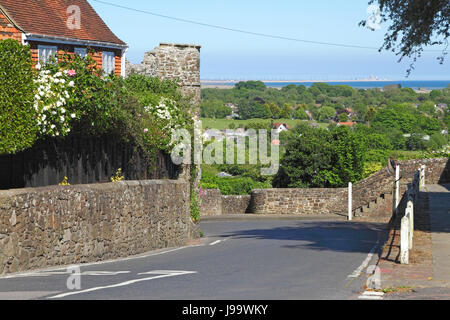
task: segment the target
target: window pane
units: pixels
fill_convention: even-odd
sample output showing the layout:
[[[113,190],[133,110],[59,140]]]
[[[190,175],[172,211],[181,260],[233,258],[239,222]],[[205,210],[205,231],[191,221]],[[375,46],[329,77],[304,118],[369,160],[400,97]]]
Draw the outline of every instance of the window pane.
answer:
[[[83,58],[87,56],[87,49],[85,48],[75,48],[74,52],[81,57],[83,57]]]
[[[45,46],[39,46],[38,49],[39,64],[44,64],[48,63],[51,57],[56,56],[57,56],[57,47]]]
[[[113,52],[105,52],[107,51],[103,52],[103,70],[108,74],[112,73],[114,70],[114,58],[115,56]]]

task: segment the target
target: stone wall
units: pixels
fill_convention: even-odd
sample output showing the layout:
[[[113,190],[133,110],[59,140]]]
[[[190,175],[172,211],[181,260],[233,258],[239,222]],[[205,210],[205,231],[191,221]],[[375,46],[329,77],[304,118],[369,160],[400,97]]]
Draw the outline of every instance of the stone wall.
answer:
[[[207,190],[207,194],[203,198],[203,203],[201,211],[201,216],[228,214],[248,213],[261,214],[296,214],[300,215],[321,214],[336,214],[347,215],[348,206],[348,189],[343,187],[338,189],[271,189],[253,190],[251,196],[222,196],[219,190]],[[386,167],[373,175],[359,182],[353,186],[353,210],[363,212],[363,216],[381,215],[388,218],[392,211],[392,198],[394,182],[394,172],[392,168]],[[448,158],[441,159],[428,159],[400,161],[402,176],[400,183],[401,190],[400,194],[404,194],[416,171],[422,165],[426,165],[426,184],[433,184],[446,183],[450,182],[450,167]]]
[[[160,248],[185,245],[190,232],[189,193],[189,183],[182,180],[155,180],[151,181],[131,181],[90,185],[58,186],[0,191],[0,274],[29,270],[46,267],[99,261],[129,256]]]
[[[225,214],[244,214],[248,211],[251,200],[251,196],[249,194],[248,196],[242,195],[231,195],[229,196],[222,196],[222,213]]]
[[[143,74],[153,77],[157,77],[163,80],[177,80],[182,89],[182,91],[185,95],[193,97],[192,101],[196,105],[200,104],[201,96],[200,71],[200,52],[201,46],[185,44],[175,44],[161,43],[160,46],[151,51],[145,53],[143,63],[136,65],[127,62],[126,70],[127,76],[132,73]]]
[[[345,212],[347,205],[348,190],[345,188],[340,188],[336,189],[269,189],[253,190],[251,196],[250,212],[257,214],[296,214],[300,215],[323,214],[332,214]]]
[[[201,197],[201,202],[200,215],[204,217],[207,216],[213,216],[235,214],[243,214],[247,213],[251,199],[251,195],[234,195],[224,196],[219,189],[207,189]]]
[[[366,205],[382,197],[388,199],[393,193],[395,172],[393,168],[386,167],[373,175],[355,184],[353,188],[353,208],[355,209]],[[401,171],[400,190],[400,194],[404,194],[413,179],[415,173],[421,165],[426,165],[426,184],[437,184],[450,182],[450,173],[449,160],[446,158],[436,158],[434,159],[421,159],[402,161],[398,161]],[[378,208],[374,207],[375,211],[379,211]]]
[[[201,199],[200,216],[213,216],[222,215],[222,195],[220,190],[218,189],[207,189],[200,199]]]

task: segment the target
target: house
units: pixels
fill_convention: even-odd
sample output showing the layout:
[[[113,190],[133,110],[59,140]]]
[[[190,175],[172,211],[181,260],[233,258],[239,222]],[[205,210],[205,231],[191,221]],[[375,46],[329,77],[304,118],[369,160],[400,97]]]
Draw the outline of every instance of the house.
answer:
[[[125,76],[125,56],[128,46],[114,34],[86,0],[42,0],[36,1],[0,0],[0,40],[7,39],[14,39],[24,44],[30,44],[34,65],[45,64],[53,56],[61,55],[65,52],[85,56],[90,52],[98,67],[103,69],[107,73],[114,73],[119,76]]]
[[[447,104],[443,103],[439,103],[441,104],[435,105],[435,108],[439,109],[440,111],[445,112],[447,108]]]
[[[290,129],[289,125],[285,124],[278,123],[274,123],[272,126],[274,130],[275,129],[278,133],[280,133],[284,131],[289,131]]]
[[[355,122],[340,122],[336,125],[339,126],[347,126],[352,128],[355,124]]]
[[[308,110],[305,111],[305,112],[308,117],[309,121],[313,121],[314,119],[312,113]]]

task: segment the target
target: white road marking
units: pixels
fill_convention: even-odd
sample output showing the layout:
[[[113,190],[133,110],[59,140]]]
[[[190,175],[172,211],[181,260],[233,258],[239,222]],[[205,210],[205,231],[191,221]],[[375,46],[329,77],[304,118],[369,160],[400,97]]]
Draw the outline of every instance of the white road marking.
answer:
[[[226,239],[218,240],[213,242],[208,245],[213,246],[226,241],[229,239],[227,237]]]
[[[384,295],[384,293],[383,292],[365,291],[363,294],[358,297],[358,299],[373,300],[382,300]]]
[[[27,273],[11,276],[6,276],[1,279],[5,279],[17,278],[30,277],[47,277],[55,275],[68,275],[89,276],[111,276],[130,273],[130,271],[113,271],[115,272],[109,271],[87,271],[79,273],[73,273],[66,271],[43,271],[41,272],[37,272]]]
[[[367,257],[366,258],[363,262],[352,274],[347,277],[349,278],[358,278],[364,269],[367,268],[369,263],[373,257],[374,254],[379,244],[379,239],[371,250]]]
[[[150,271],[147,273],[141,273],[144,274],[160,274],[159,276],[155,276],[139,279],[131,280],[112,285],[97,287],[92,288],[79,291],[65,293],[50,297],[47,299],[56,299],[63,298],[68,296],[86,293],[101,290],[110,288],[114,288],[126,286],[141,282],[146,281],[163,278],[198,273],[195,271],[172,271],[168,270],[162,271],[155,270],[157,271]],[[160,273],[165,272],[165,275]]]
[[[179,275],[196,273],[198,272],[188,271],[170,270],[153,270],[155,271],[151,271],[142,273],[138,273],[138,275],[143,275],[158,274],[177,275]]]
[[[49,276],[56,275],[67,274],[67,272],[58,272],[69,268],[73,268],[77,267],[82,268],[97,265],[114,263],[132,260],[142,259],[154,256],[166,254],[173,252],[178,251],[185,249],[190,248],[205,246],[205,244],[200,244],[198,245],[185,246],[164,251],[155,253],[151,253],[137,256],[112,260],[102,261],[82,264],[74,265],[68,265],[64,267],[39,270],[32,272],[20,273],[12,275],[6,276],[1,276],[0,280],[17,278],[30,277],[41,276],[41,274],[45,274]]]

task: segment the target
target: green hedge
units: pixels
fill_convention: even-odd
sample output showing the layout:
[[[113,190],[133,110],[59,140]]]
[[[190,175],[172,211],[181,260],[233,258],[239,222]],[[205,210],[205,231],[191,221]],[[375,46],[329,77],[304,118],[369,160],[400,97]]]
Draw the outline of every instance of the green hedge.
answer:
[[[252,190],[257,189],[266,189],[272,187],[270,182],[261,182],[255,181],[250,178],[240,177],[226,177],[222,178],[215,176],[204,176],[201,181],[200,186],[205,189],[219,189],[223,195],[246,195],[250,194]]]
[[[0,99],[1,103],[0,120],[0,154],[7,153],[13,154],[32,146],[37,138],[38,129],[35,118],[35,112],[33,107],[34,93],[34,88],[31,52],[29,46],[23,46],[17,41],[8,39],[0,41]]]

